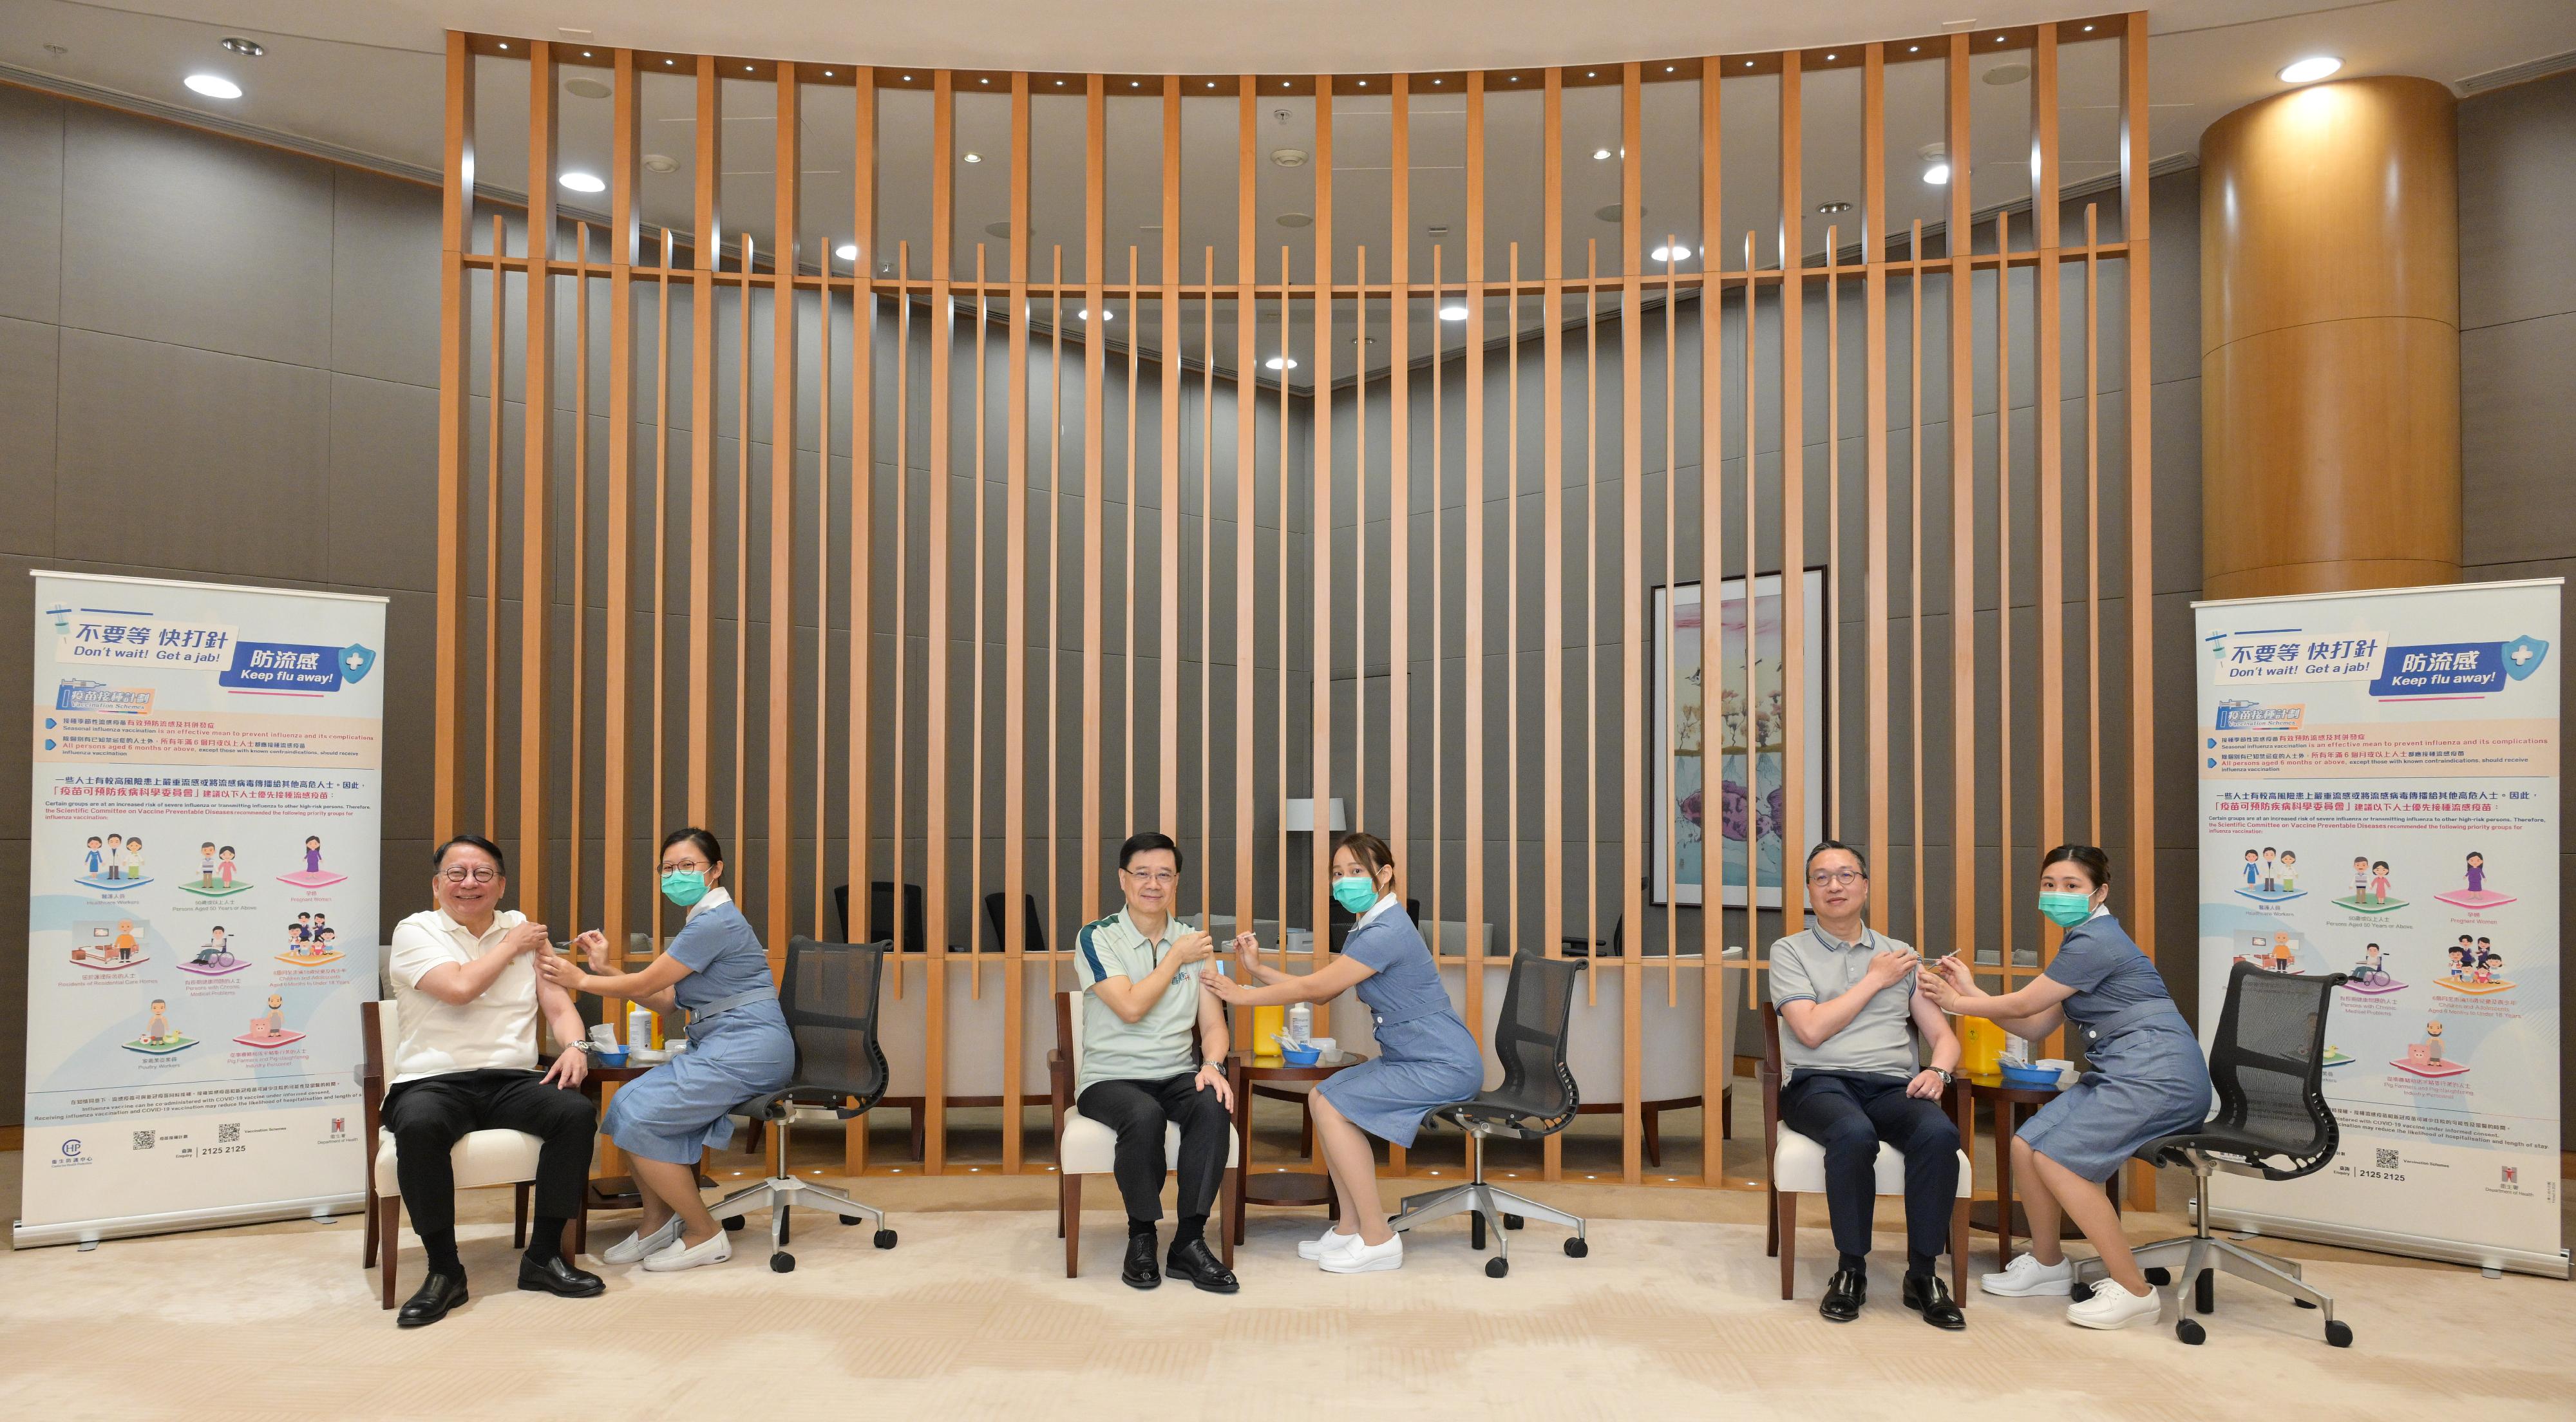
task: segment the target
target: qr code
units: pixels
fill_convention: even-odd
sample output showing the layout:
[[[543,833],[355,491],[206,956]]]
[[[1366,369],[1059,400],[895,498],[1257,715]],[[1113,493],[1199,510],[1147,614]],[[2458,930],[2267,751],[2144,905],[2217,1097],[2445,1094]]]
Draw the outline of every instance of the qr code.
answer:
[[[2376,1164],[2378,1169],[2391,1170],[2399,1168],[2401,1163],[2399,1150],[2382,1148],[2376,1150]]]
[[[221,1123],[218,1127],[218,1144],[226,1144],[238,1142],[240,1135],[240,1127],[238,1123]]]
[[[132,1134],[133,1148],[137,1150],[149,1150],[155,1148],[157,1137],[157,1130],[134,1130]]]

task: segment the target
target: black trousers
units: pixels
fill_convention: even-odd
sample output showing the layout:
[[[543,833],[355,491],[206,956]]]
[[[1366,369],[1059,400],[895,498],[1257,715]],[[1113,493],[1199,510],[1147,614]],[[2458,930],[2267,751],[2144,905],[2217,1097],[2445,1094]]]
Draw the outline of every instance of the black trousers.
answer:
[[[396,1136],[398,1186],[417,1233],[453,1230],[455,1185],[450,1152],[459,1140],[475,1130],[508,1129],[535,1135],[542,1140],[533,1194],[535,1217],[568,1220],[580,1214],[598,1121],[591,1101],[579,1091],[545,1084],[534,1070],[484,1069],[437,1075],[399,1084],[388,1090],[382,1121]]]
[[[1837,1251],[1857,1256],[1869,1253],[1876,1195],[1875,1160],[1882,1141],[1902,1152],[1906,1160],[1904,1198],[1909,1252],[1936,1257],[1946,1252],[1958,1181],[1959,1130],[1937,1101],[1908,1097],[1903,1079],[1802,1072],[1780,1094],[1782,1124],[1822,1144],[1829,1216]]]
[[[1130,1220],[1152,1222],[1162,1219],[1161,1192],[1167,1169],[1165,1145],[1167,1122],[1180,1125],[1180,1145],[1176,1172],[1178,1213],[1184,1217],[1210,1214],[1225,1172],[1232,1119],[1213,1088],[1196,1088],[1194,1071],[1159,1080],[1111,1080],[1097,1082],[1082,1091],[1076,1103],[1084,1116],[1111,1128],[1116,1134],[1114,1175]]]

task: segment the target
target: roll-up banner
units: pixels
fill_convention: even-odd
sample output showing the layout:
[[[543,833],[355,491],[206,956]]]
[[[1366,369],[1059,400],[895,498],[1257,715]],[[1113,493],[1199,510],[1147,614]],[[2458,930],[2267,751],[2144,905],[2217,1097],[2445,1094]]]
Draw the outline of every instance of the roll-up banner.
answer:
[[[2330,1004],[2323,1083],[2340,1130],[2338,1153],[2321,1171],[2280,1183],[2221,1174],[2212,1184],[2212,1221],[2225,1227],[2558,1277],[2570,1274],[2561,1232],[2560,897],[2561,579],[2197,603],[2201,1024],[2214,1031],[2233,961],[2294,973],[2348,973]]]
[[[359,1004],[376,996],[385,599],[36,571],[24,1174],[14,1245],[22,1247],[334,1212],[362,1200],[366,1154],[358,1090]]]

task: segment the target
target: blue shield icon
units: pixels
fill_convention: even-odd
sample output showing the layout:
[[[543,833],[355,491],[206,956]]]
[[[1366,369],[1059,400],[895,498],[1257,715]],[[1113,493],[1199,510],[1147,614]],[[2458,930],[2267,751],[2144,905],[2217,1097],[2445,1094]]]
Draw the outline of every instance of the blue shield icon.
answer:
[[[2525,635],[2503,644],[2502,653],[2505,668],[2511,680],[2525,679],[2542,664],[2549,647],[2548,642]]]
[[[359,644],[353,644],[341,650],[338,660],[341,676],[345,682],[353,684],[363,680],[375,664],[378,656],[376,652]]]

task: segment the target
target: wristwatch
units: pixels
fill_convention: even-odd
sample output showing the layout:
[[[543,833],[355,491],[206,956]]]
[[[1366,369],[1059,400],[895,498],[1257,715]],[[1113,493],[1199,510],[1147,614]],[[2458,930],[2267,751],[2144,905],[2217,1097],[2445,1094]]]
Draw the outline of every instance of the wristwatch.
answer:
[[[1945,1085],[1955,1084],[1956,1077],[1951,1070],[1934,1067],[1929,1067],[1928,1069],[1940,1077]]]

